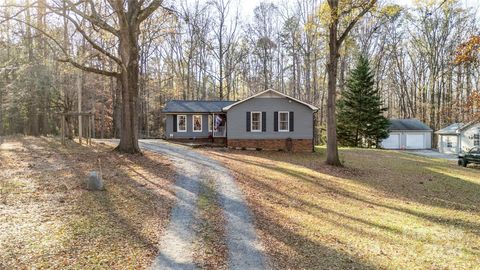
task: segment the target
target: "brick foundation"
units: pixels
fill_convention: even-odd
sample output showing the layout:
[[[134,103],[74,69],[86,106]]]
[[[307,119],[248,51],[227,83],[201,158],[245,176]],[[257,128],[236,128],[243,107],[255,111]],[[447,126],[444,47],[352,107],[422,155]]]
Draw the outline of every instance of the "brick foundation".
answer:
[[[237,148],[269,150],[273,150],[277,151],[279,150],[297,152],[312,152],[313,148],[312,139],[294,139],[290,141],[283,139],[228,139],[227,143],[229,148]]]

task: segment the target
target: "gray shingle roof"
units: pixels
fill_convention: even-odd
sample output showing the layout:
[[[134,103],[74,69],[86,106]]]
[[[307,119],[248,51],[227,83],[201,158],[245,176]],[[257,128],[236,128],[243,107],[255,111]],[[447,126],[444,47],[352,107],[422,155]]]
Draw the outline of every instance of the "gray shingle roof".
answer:
[[[437,131],[436,132],[436,133],[441,134],[457,134],[457,130],[459,130],[465,125],[462,123],[454,123],[444,128]]]
[[[173,100],[168,102],[163,110],[164,113],[207,113],[222,112],[222,108],[234,103],[236,101],[202,101],[180,100]]]
[[[417,119],[390,119],[390,125],[389,130],[393,131],[393,130],[397,131],[404,130],[417,130],[432,131],[432,129],[428,126],[419,120]]]

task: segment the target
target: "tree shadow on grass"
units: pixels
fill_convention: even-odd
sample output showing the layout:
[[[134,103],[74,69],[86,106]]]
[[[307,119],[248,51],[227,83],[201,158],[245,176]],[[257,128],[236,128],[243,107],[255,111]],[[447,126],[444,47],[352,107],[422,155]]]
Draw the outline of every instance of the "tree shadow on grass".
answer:
[[[55,219],[61,219],[64,224],[62,235],[59,240],[62,247],[54,251],[68,264],[77,264],[83,267],[94,266],[104,266],[124,268],[147,268],[158,252],[158,241],[163,229],[167,225],[174,198],[171,194],[170,186],[173,181],[169,178],[173,173],[170,167],[158,160],[139,155],[120,155],[107,146],[93,148],[73,144],[67,149],[55,140],[47,138],[19,138],[26,151],[21,153],[32,165],[33,172],[41,177],[32,179],[41,190],[48,189],[42,198],[56,205],[56,211],[64,213]],[[85,189],[87,176],[90,171],[98,169],[97,159],[102,160],[103,173],[106,187],[106,191],[89,191]],[[133,165],[141,169],[148,167],[149,176],[141,175],[140,171],[132,174]],[[56,200],[59,194],[62,198],[62,203]],[[66,189],[58,188],[64,184],[68,185]],[[47,262],[50,266],[54,262]]]
[[[259,211],[253,207],[256,227],[264,239],[270,239],[265,244],[274,266],[280,269],[376,269],[376,267],[361,259],[314,241],[301,234],[293,227],[280,220],[275,219],[270,215],[266,215],[263,211]],[[281,246],[286,248],[278,248]]]
[[[276,163],[247,160],[240,157],[235,157],[226,153],[215,153],[223,158],[232,160],[246,164],[257,166],[270,170],[282,173],[312,184],[330,192],[352,200],[378,207],[414,216],[436,223],[449,225],[461,228],[472,232],[480,236],[480,223],[468,221],[462,219],[443,216],[417,211],[407,207],[382,203],[378,200],[373,200],[367,197],[351,191],[318,176],[314,174],[309,174],[303,171],[298,171],[299,165],[294,166],[287,168]],[[440,195],[443,200],[433,200],[418,196],[402,192],[401,194],[394,193],[395,197],[399,195],[404,199],[408,201],[412,201],[427,205],[452,209],[451,206],[454,205],[456,210],[477,211],[477,205],[468,205],[463,199],[459,201],[455,201],[456,198]],[[470,192],[480,189],[478,185],[461,179],[450,178],[448,180],[455,181],[461,181],[462,185],[466,185]],[[261,154],[260,157],[271,159],[275,161],[285,162],[284,159],[279,159],[278,156],[270,154],[268,156]],[[359,180],[355,179],[349,179],[371,187],[372,183],[366,182],[361,177]],[[331,173],[325,172],[326,175],[337,177],[342,180],[338,173]],[[321,207],[317,205],[310,205],[320,210]],[[309,205],[310,202],[302,201],[303,204]],[[386,190],[380,189],[391,193],[391,189]],[[252,156],[259,157],[258,153]],[[463,190],[460,194],[466,194]],[[372,188],[378,188],[376,185]],[[362,222],[366,221],[357,220]]]
[[[239,153],[248,157],[257,158],[257,157],[276,162],[283,162],[294,166],[283,166],[267,162],[263,163],[259,162],[255,165],[265,166],[270,169],[279,170],[294,176],[302,177],[307,180],[318,178],[318,173],[352,181],[408,201],[418,202],[427,205],[457,210],[480,211],[480,181],[476,182],[472,181],[476,176],[474,170],[459,168],[452,164],[420,158],[411,160],[404,159],[403,153],[394,153],[378,150],[342,150],[346,158],[347,168],[332,167],[324,164],[322,155],[317,153],[309,154],[299,153],[299,154],[255,152],[234,152],[234,156],[227,153],[214,153],[227,158],[232,158]],[[451,176],[449,172],[465,173],[462,177]],[[245,163],[245,159],[239,158],[237,160]],[[354,163],[348,158],[355,159]],[[363,151],[359,153],[354,151]]]
[[[227,152],[207,151],[211,154],[215,155],[228,166],[233,168],[237,179],[242,185],[254,210],[257,227],[265,234],[276,239],[273,243],[268,241],[267,247],[278,265],[299,268],[329,269],[334,268],[362,268],[364,263],[348,254],[336,251],[336,240],[340,241],[339,250],[344,250],[344,244],[350,247],[367,243],[378,245],[380,249],[385,245],[389,248],[399,248],[409,258],[410,246],[435,247],[446,245],[456,245],[457,238],[445,242],[444,237],[461,237],[466,231],[480,236],[480,224],[474,221],[474,212],[464,211],[470,218],[457,218],[444,213],[437,213],[429,209],[430,204],[425,204],[425,208],[410,204],[407,198],[402,203],[395,194],[387,194],[382,190],[377,193],[369,185],[365,185],[369,189],[364,189],[352,184],[351,177],[365,177],[364,173],[354,170],[342,175],[341,169],[337,172],[318,173],[303,165],[285,166],[286,160],[295,158],[285,158],[282,152],[280,158],[271,152],[264,153],[239,151]],[[397,253],[390,253],[384,258],[382,252],[368,255],[380,258],[374,260],[387,263],[387,257]],[[323,259],[324,255],[315,256],[318,248],[320,254],[327,253],[328,249],[333,251],[332,258]],[[468,243],[459,244],[458,248],[464,247],[471,252],[475,252]],[[347,261],[360,262],[362,266],[344,264],[344,257]],[[361,247],[352,254],[360,254],[371,251]],[[344,232],[333,231],[330,239],[327,232],[333,227]],[[420,257],[418,264],[429,258]],[[415,198],[412,202],[422,202],[423,200]],[[356,235],[349,244],[350,235]],[[288,254],[287,250],[294,250],[293,254]],[[412,258],[405,259],[410,262],[417,259]],[[286,249],[274,247],[285,245]],[[326,198],[316,200],[316,196]],[[394,259],[397,263],[404,259]],[[453,235],[447,235],[451,232],[457,233]],[[290,179],[285,181],[282,177]],[[366,267],[372,266],[366,263]]]

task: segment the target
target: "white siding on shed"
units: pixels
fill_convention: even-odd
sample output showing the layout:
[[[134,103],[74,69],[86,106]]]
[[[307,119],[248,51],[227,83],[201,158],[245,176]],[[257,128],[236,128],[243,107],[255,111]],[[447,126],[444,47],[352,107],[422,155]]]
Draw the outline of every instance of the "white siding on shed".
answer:
[[[439,152],[450,154],[458,153],[458,140],[459,136],[457,135],[439,135],[439,136],[438,146]]]

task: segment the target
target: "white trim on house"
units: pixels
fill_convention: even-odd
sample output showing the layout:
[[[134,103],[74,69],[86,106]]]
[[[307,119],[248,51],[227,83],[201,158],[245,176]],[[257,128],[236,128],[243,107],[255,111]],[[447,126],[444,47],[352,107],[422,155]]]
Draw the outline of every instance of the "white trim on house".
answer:
[[[278,124],[278,132],[290,132],[290,118],[289,120],[290,112],[288,111],[279,111],[278,114],[278,120],[277,118]],[[281,114],[286,114],[287,116],[287,124],[286,129],[282,129],[281,126]],[[283,122],[285,122],[284,120]]]
[[[214,119],[214,115],[212,114],[208,114],[207,119],[208,125],[207,123],[208,132],[212,132],[213,130],[214,122],[213,124]]]
[[[250,114],[250,131],[253,132],[262,132],[262,112],[258,111],[251,111]],[[259,116],[258,121],[255,121],[259,123],[258,128],[259,129],[253,129],[253,114],[258,114]]]
[[[187,132],[187,116],[183,114],[179,115],[177,115],[177,132]],[[182,131],[180,128],[180,123],[179,119],[182,117],[184,117],[184,128]]]
[[[192,116],[192,132],[199,133],[203,131],[203,121],[202,117],[203,118],[201,114],[195,114],[193,115]],[[200,117],[200,130],[196,130],[195,127],[195,117]]]
[[[438,136],[438,150],[443,153],[455,153],[465,152],[474,147],[476,147],[475,143],[480,144],[480,121],[476,120],[478,121],[473,121],[466,124],[458,123],[451,124],[450,126],[446,127],[435,132]]]
[[[270,92],[272,92],[279,95],[289,99],[297,102],[306,106],[315,111],[319,110],[318,109],[318,108],[314,106],[294,98],[280,92],[276,91],[272,89],[268,89],[266,90],[261,92],[247,98],[234,103],[230,105],[223,108],[223,109],[221,110],[226,111],[235,106],[253,98],[255,98],[263,94]]]

